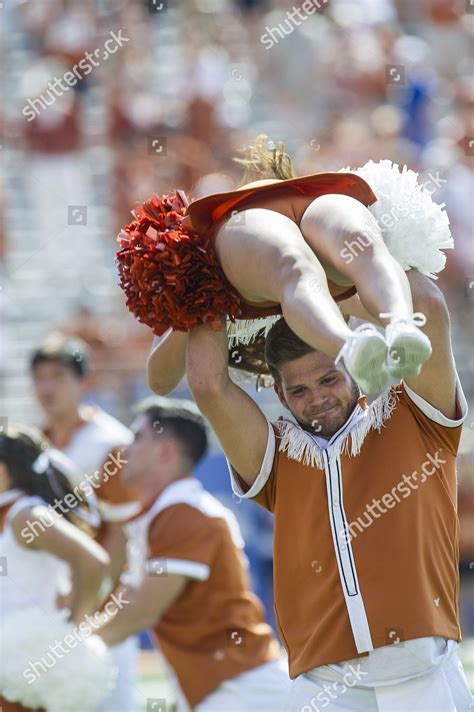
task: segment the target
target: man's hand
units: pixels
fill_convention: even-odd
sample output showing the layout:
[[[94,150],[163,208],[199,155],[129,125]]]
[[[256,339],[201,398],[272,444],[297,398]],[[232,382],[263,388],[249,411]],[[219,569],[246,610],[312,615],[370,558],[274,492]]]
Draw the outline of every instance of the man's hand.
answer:
[[[228,368],[228,347],[225,321],[223,317],[220,331],[215,331],[207,324],[196,327],[188,332],[187,357],[187,372],[188,382],[198,407],[207,418],[215,431],[227,458],[246,483],[251,486],[259,473],[263,462],[268,438],[268,427],[267,420],[261,410],[251,398],[230,379]]]

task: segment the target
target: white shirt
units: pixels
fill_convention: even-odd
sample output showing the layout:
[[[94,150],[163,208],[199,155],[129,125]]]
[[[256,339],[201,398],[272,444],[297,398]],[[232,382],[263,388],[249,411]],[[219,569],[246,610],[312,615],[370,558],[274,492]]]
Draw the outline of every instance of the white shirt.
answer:
[[[4,559],[6,570],[0,578],[0,593],[1,615],[3,619],[8,614],[31,607],[38,606],[45,611],[52,611],[57,609],[57,596],[69,594],[70,588],[70,569],[66,562],[46,551],[24,547],[19,543],[11,526],[11,522],[17,513],[24,508],[39,505],[47,507],[47,503],[40,497],[26,495],[20,490],[15,489],[0,493],[0,507],[14,502],[8,511],[3,531],[0,534],[0,556]],[[26,540],[42,529],[38,526],[24,534]],[[45,520],[47,527],[49,521]]]
[[[131,431],[116,419],[97,407],[93,407],[91,417],[88,412],[90,407],[80,409],[81,416],[86,417],[88,421],[75,430],[67,446],[61,450],[80,468],[82,474],[93,472],[101,467],[112,449],[118,446],[124,446],[129,444],[133,438]]]

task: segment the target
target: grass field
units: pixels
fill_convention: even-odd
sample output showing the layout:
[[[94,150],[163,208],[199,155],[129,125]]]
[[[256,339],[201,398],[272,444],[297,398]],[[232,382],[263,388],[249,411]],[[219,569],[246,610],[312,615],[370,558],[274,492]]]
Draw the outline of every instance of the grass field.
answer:
[[[139,665],[139,712],[173,712],[173,694],[166,680],[160,653],[156,651],[141,651]],[[474,694],[474,638],[463,641],[460,648],[461,657],[471,690]],[[252,710],[248,712],[257,712]]]

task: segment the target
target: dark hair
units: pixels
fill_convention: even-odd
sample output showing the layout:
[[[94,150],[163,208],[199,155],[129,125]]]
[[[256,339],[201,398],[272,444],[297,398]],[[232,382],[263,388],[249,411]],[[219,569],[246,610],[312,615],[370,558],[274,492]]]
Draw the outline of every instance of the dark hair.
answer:
[[[281,318],[272,326],[266,338],[265,347],[265,359],[271,374],[278,385],[282,388],[282,382],[281,375],[279,370],[281,366],[288,362],[316,351],[310,346],[298,337],[289,327],[284,318]]]
[[[72,338],[57,332],[50,335],[45,341],[32,355],[30,361],[30,368],[33,372],[37,365],[44,362],[56,362],[64,364],[71,369],[78,378],[83,378],[88,371],[88,362],[89,362],[87,345],[81,340],[77,338]]]
[[[169,434],[181,444],[181,450],[186,467],[193,468],[206,454],[208,447],[207,427],[204,419],[197,407],[192,401],[183,399],[174,399],[157,396],[152,396],[139,403],[135,408],[135,412],[144,414],[147,418],[149,423],[157,435],[162,434]]]
[[[97,526],[99,522],[92,522],[97,516],[97,512],[91,512],[91,501],[81,493],[77,493],[79,487],[73,488],[69,479],[75,472],[75,466],[68,458],[50,446],[38,429],[20,424],[9,424],[0,435],[0,459],[6,466],[12,487],[22,490],[25,494],[39,496],[49,505],[54,505],[55,501],[61,500],[61,513],[75,524],[79,523],[72,515],[93,526]],[[75,504],[71,507],[63,501],[68,494],[73,496]],[[85,526],[89,533],[93,533]]]

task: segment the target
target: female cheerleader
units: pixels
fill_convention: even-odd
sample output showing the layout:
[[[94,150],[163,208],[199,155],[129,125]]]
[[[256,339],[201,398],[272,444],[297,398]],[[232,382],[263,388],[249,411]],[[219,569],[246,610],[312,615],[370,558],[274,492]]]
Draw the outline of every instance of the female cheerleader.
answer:
[[[100,522],[93,499],[77,487],[73,490],[68,479],[73,473],[73,465],[62,453],[48,446],[38,431],[25,426],[9,424],[7,432],[0,433],[0,558],[3,570],[0,579],[2,662],[0,669],[0,708],[5,712],[17,712],[34,709],[49,712],[92,712],[113,685],[116,674],[105,646],[87,623],[87,615],[97,610],[101,601],[100,590],[110,561],[107,552],[93,540],[93,536]]]
[[[425,323],[423,315],[414,314],[410,289],[405,270],[413,266],[431,277],[445,265],[441,248],[453,247],[446,215],[424,187],[416,183],[416,174],[384,161],[354,170],[294,177],[291,160],[281,143],[279,149],[266,147],[263,134],[242,161],[247,167],[243,186],[233,191],[207,196],[189,203],[184,193],[154,197],[135,210],[135,220],[118,235],[121,248],[117,254],[122,287],[128,296],[127,304],[139,320],[150,325],[158,336],[170,328],[181,332],[226,312],[231,322],[229,334],[236,342],[249,343],[263,326],[266,331],[281,313],[292,330],[304,341],[344,365],[364,393],[380,391],[391,376],[396,379],[415,377],[432,352],[429,339],[418,327]],[[335,303],[357,293],[364,309],[386,329],[383,335],[370,323],[351,330]],[[253,174],[273,176],[248,183]]]

